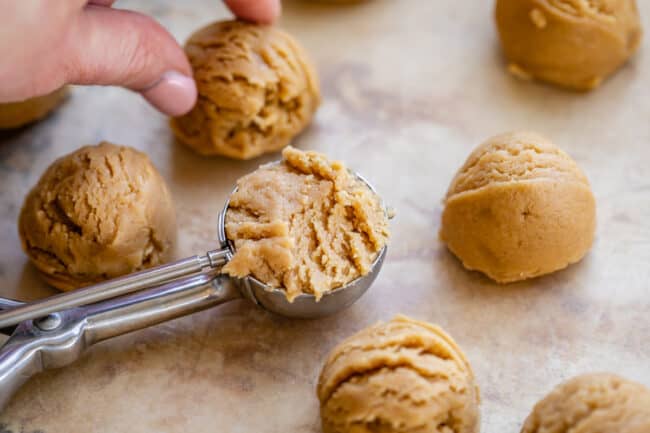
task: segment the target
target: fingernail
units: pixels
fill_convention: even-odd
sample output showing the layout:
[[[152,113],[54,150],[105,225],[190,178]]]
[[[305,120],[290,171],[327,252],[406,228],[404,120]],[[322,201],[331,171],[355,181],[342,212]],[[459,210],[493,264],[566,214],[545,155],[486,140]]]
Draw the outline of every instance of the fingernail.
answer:
[[[279,18],[282,12],[282,5],[280,0],[276,0],[276,1],[271,3],[271,8],[272,12],[271,12],[273,17],[272,21],[274,21]]]
[[[197,90],[195,82],[192,78],[175,71],[167,71],[153,84],[140,92],[145,99],[152,105],[160,111],[171,116],[179,116],[190,111],[196,102],[197,98]]]
[[[111,7],[113,3],[115,3],[116,0],[91,0],[87,3],[90,5],[93,5],[105,7]]]

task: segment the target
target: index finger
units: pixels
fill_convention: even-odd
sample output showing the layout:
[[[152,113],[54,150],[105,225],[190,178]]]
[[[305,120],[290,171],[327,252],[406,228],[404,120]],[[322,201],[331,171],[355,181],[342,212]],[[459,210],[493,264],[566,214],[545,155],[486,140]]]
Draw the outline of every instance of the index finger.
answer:
[[[269,24],[275,21],[279,16],[281,12],[281,4],[280,0],[224,0],[226,4],[237,17],[247,20],[260,23]]]

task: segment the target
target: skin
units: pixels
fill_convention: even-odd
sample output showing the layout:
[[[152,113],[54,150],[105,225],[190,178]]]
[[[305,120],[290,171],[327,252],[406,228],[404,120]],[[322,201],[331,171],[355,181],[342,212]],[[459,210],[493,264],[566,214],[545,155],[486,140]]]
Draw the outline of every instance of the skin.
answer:
[[[0,0],[0,75],[0,103],[18,101],[49,93],[66,84],[121,86],[140,93],[159,110],[170,115],[180,115],[190,110],[196,100],[196,87],[192,78],[191,68],[182,49],[169,32],[152,18],[136,12],[112,8],[114,0],[67,0],[63,1],[41,0]],[[232,12],[240,18],[261,23],[271,23],[280,15],[280,0],[224,0]]]

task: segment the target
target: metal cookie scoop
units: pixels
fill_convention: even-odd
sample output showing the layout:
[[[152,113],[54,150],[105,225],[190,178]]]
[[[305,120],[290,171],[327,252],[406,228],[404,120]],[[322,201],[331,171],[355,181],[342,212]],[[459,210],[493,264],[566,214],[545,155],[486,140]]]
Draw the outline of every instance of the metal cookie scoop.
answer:
[[[40,301],[26,303],[0,298],[0,396],[0,408],[4,407],[16,390],[33,375],[47,369],[62,367],[76,360],[85,349],[93,344],[110,338],[209,308],[235,299],[244,298],[271,312],[290,318],[317,318],[333,314],[349,306],[366,292],[377,276],[385,258],[387,247],[383,247],[373,262],[369,273],[323,295],[319,301],[311,294],[301,294],[289,303],[283,290],[272,288],[251,276],[236,280],[219,272],[234,254],[234,245],[226,238],[225,219],[229,204],[228,200],[219,216],[218,225],[219,249],[80,289],[73,292],[62,293]],[[363,178],[355,173],[357,177],[376,193],[373,187]]]

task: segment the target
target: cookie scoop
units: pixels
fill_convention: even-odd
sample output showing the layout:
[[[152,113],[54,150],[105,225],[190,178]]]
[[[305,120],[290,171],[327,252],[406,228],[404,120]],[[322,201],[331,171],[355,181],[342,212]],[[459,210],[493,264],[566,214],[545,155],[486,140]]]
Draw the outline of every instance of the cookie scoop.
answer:
[[[199,30],[190,37],[185,46],[185,50],[193,69],[199,95],[196,105],[188,114],[171,120],[171,127],[179,140],[202,155],[221,155],[237,159],[248,159],[282,149],[309,124],[320,101],[319,85],[315,71],[303,50],[294,38],[276,27],[259,25],[237,21],[223,21],[214,23]]]
[[[560,433],[569,432],[592,433],[642,433],[650,431],[650,390],[642,385],[609,373],[597,373],[578,376],[558,386],[535,406],[526,420],[520,433]]]
[[[398,433],[414,432],[423,433],[475,433],[479,431],[479,390],[469,363],[462,351],[450,336],[439,327],[402,316],[398,316],[387,323],[380,323],[363,330],[340,343],[328,356],[319,378],[317,392],[319,399],[323,433],[385,432]]]
[[[571,89],[584,91],[597,87],[625,63],[639,48],[642,33],[640,19],[635,0],[496,0],[496,21],[502,47],[509,64],[509,70],[519,77],[537,79]]]
[[[161,264],[170,258],[176,235],[175,211],[171,195],[163,179],[146,155],[131,148],[104,142],[96,146],[86,146],[55,161],[46,171],[25,199],[19,219],[18,227],[23,249],[48,283],[61,290],[70,290]]]
[[[446,196],[439,237],[467,269],[480,271],[499,283],[513,282],[554,272],[582,259],[593,243],[596,222],[595,201],[587,178],[572,158],[544,137],[533,132],[516,132],[499,135],[491,138],[474,150],[452,181]]]
[[[348,307],[365,293],[378,275],[386,255],[387,245],[383,245],[363,273],[335,288],[319,293],[301,293],[292,297],[285,289],[270,286],[251,275],[233,278],[223,272],[225,266],[239,254],[234,241],[226,236],[226,221],[230,206],[229,199],[217,219],[216,249],[68,292],[28,303],[0,298],[0,409],[29,377],[45,369],[60,368],[78,358],[85,348],[97,342],[242,298],[273,313],[291,318],[313,319],[334,314]],[[298,174],[309,169],[313,177],[327,176],[335,180],[322,183],[317,189],[334,190],[338,196],[332,206],[336,212],[345,211],[350,221],[371,221],[361,214],[365,208],[362,202],[366,193],[347,197],[363,185],[378,200],[374,188],[355,172],[344,172],[341,163],[330,163],[321,155],[289,149],[285,155]],[[330,246],[331,238],[350,236],[348,224],[339,225],[336,214],[334,223],[322,233],[324,246]],[[315,185],[303,176],[303,188],[288,188],[287,195],[309,193]],[[259,203],[264,202],[263,195],[268,193],[269,203],[274,203],[273,186],[267,191],[260,191]],[[265,226],[247,220],[236,231],[246,226],[252,231]],[[269,251],[277,247],[276,240],[269,237]],[[68,226],[72,222],[56,222],[51,226],[58,232],[57,224]],[[352,191],[337,188],[341,186],[355,185]],[[272,230],[256,232],[262,237],[269,235]],[[304,203],[321,204],[305,196]],[[286,222],[280,221],[270,224],[274,229]],[[348,175],[355,179],[339,183],[338,176],[346,180]],[[317,261],[320,253],[316,249],[312,254]],[[293,225],[288,223],[288,232],[292,233]],[[350,229],[365,231],[367,227]],[[281,244],[292,239],[277,240]],[[336,252],[328,251],[322,258]],[[108,168],[111,162],[103,161]],[[119,204],[119,195],[114,199]],[[111,172],[120,173],[116,168]]]

